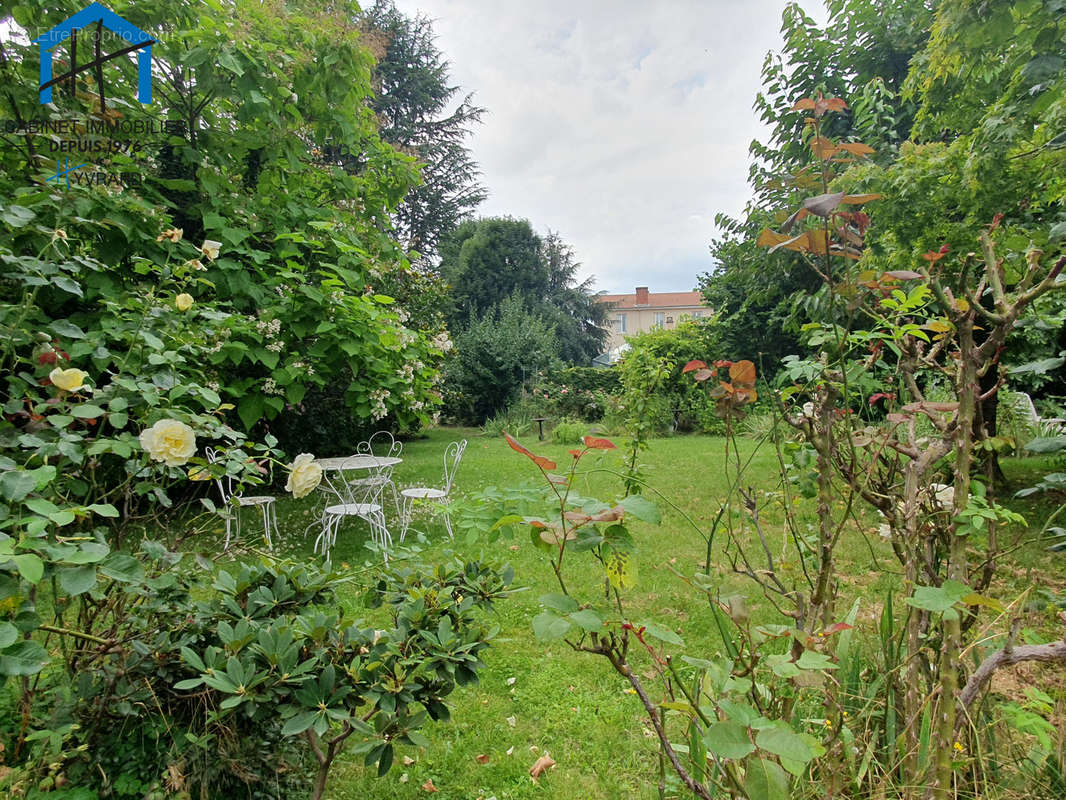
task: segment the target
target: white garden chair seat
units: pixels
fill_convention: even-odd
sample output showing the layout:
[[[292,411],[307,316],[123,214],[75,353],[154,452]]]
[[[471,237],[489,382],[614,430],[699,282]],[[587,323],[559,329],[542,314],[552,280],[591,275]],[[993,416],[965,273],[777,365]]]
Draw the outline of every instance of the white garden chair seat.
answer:
[[[446,497],[447,493],[440,489],[432,488],[416,487],[403,490],[401,492],[404,497],[408,497],[414,499],[441,499]]]

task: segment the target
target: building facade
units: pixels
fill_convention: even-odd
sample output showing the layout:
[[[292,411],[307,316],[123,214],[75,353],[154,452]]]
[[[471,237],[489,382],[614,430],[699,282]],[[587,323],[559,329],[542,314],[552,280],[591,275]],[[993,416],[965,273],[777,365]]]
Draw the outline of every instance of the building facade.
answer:
[[[610,334],[607,345],[612,363],[623,348],[626,336],[658,328],[672,329],[685,317],[698,318],[711,316],[711,310],[702,304],[702,295],[699,291],[681,292],[650,292],[648,287],[637,287],[633,294],[606,294],[598,296],[597,301],[611,305],[610,324]]]

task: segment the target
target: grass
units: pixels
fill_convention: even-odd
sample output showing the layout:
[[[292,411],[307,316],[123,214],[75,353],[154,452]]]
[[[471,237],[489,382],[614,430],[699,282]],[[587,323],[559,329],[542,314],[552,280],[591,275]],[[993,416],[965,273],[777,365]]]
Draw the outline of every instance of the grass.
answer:
[[[563,642],[537,642],[530,621],[540,610],[538,596],[558,589],[544,554],[530,544],[525,534],[493,543],[448,541],[441,523],[417,519],[428,560],[450,548],[507,559],[516,570],[515,586],[526,588],[498,606],[493,619],[500,628],[499,637],[487,652],[480,686],[461,688],[451,697],[452,723],[428,726],[429,748],[398,753],[394,769],[380,780],[355,757],[345,757],[331,774],[327,796],[335,800],[427,798],[423,785],[431,780],[440,800],[555,798],[655,798],[658,771],[657,748],[637,700],[604,660],[571,651]],[[686,654],[711,655],[720,645],[704,599],[677,576],[704,570],[705,541],[692,524],[708,529],[728,488],[722,462],[724,439],[689,436],[655,440],[640,459],[651,486],[659,488],[663,519],[662,525],[631,524],[638,549],[638,585],[626,593],[627,611],[631,620],[653,619],[667,624],[684,637]],[[482,437],[473,429],[439,429],[405,445],[404,460],[393,477],[401,484],[436,485],[442,480],[444,447],[454,438],[470,439],[454,490],[460,496],[485,488],[534,484],[540,476],[530,461],[509,449],[503,439]],[[878,523],[869,512],[856,518],[870,536],[846,536],[840,549],[841,609],[862,598],[858,625],[874,637],[874,620],[886,588],[899,584],[898,564],[873,531]],[[765,446],[752,459],[749,484],[766,500],[764,523],[774,553],[785,553],[783,521],[768,499],[778,488],[776,456]],[[1015,555],[1017,566],[1006,590],[1022,589],[1026,581],[1047,580],[1064,592],[1063,582],[1039,545],[1024,545]],[[581,494],[607,499],[618,496],[620,455],[610,452],[584,469],[577,488]],[[593,558],[579,552],[567,561],[567,581],[574,594],[592,603],[602,596],[603,575]],[[367,561],[365,524],[350,521],[341,529],[333,562],[356,565]],[[279,521],[282,531],[302,531],[315,517],[312,500],[280,500]],[[724,585],[750,598],[757,618],[768,614],[751,584],[722,570]],[[563,465],[569,463],[568,446],[536,441],[533,434],[523,444]],[[531,764],[548,752],[558,765],[535,784],[527,774]],[[311,540],[296,537],[283,543],[282,549],[309,558]],[[1031,476],[1032,463],[1008,463],[1008,475],[1023,482]],[[801,524],[813,523],[811,500],[796,505]],[[342,601],[354,613],[367,617],[354,592]],[[1028,504],[1028,510],[1044,517],[1051,506]],[[741,441],[743,459],[755,449],[754,442]],[[247,517],[245,534],[255,531],[255,519]],[[637,655],[633,660],[643,671],[649,665]],[[719,564],[722,550],[716,544],[714,563]]]

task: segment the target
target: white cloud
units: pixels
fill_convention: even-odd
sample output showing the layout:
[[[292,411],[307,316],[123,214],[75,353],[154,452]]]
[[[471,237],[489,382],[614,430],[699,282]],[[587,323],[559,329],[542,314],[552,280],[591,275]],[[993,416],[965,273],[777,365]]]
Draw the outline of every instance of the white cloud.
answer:
[[[749,142],[764,132],[751,109],[767,50],[780,48],[780,17],[785,0],[643,0],[545,0],[501,3],[484,0],[395,0],[398,8],[410,15],[420,12],[433,19],[438,46],[451,63],[451,80],[489,111],[469,142],[490,195],[478,213],[528,218],[538,231],[558,230],[602,290],[624,292],[641,283],[663,292],[694,288],[698,273],[713,266],[707,247],[715,233],[713,218],[717,212],[739,214],[750,193],[746,184]]]

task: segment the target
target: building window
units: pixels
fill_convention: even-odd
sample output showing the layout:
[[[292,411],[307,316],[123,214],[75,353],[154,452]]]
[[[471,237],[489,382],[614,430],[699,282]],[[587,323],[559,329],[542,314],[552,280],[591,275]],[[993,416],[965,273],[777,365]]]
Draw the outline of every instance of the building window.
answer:
[[[617,333],[624,333],[627,331],[626,320],[626,314],[622,313],[623,314],[617,314],[614,321],[614,326]]]
[[[693,311],[692,313],[692,317],[695,318],[700,318],[704,315],[702,311]]]
[[[663,328],[665,325],[665,312],[654,312],[654,318],[653,327],[658,328]]]

